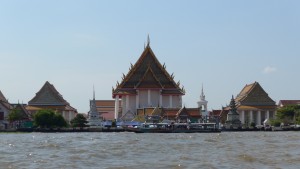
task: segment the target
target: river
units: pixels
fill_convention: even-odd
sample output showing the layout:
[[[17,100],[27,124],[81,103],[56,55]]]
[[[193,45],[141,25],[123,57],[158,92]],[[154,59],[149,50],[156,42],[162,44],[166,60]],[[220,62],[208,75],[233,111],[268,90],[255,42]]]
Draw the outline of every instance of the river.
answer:
[[[300,164],[300,132],[233,132],[211,133],[176,133],[164,134],[156,133],[139,134],[127,132],[121,133],[0,133],[0,169],[13,168],[32,168],[36,169],[59,168],[65,169],[82,168],[124,169],[165,168],[172,168],[176,169],[187,168],[220,168],[224,169],[241,168],[299,168]]]

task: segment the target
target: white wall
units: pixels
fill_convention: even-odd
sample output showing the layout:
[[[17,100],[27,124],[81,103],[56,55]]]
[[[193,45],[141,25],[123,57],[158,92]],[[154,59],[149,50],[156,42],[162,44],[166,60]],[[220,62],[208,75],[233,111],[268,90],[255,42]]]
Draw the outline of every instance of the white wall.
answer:
[[[167,95],[163,95],[162,98],[162,107],[169,108],[170,108],[170,104],[168,103],[170,103],[169,98],[169,96]]]
[[[130,96],[129,97],[129,109],[132,113],[136,113],[136,96],[134,95]]]
[[[156,107],[159,105],[159,98],[160,100],[159,96],[160,94],[158,90],[152,90],[151,92],[151,96],[150,101],[151,105],[149,106]]]
[[[140,108],[148,107],[148,90],[139,90],[139,102]]]
[[[0,105],[0,112],[4,112],[4,118],[5,120],[8,116],[9,112],[9,110],[7,110],[1,103]]]
[[[177,95],[177,97],[175,94],[173,97],[172,95],[173,107],[175,108],[182,107],[181,102],[181,98],[179,97],[182,97]]]

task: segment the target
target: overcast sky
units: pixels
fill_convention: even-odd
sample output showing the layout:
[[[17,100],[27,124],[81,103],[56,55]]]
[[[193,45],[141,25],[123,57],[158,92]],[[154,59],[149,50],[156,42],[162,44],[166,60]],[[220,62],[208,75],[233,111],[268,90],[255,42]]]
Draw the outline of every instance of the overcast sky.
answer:
[[[150,45],[159,61],[166,64],[168,72],[175,75],[175,81],[179,80],[186,90],[186,94],[183,98],[183,104],[187,107],[196,107],[201,91],[201,85],[203,84],[209,110],[214,109],[219,109],[229,103],[232,95],[236,96],[247,83],[259,82],[272,99],[277,102],[282,99],[300,99],[300,80],[299,76],[300,50],[300,1],[253,0],[249,1],[207,1],[193,0],[187,1],[165,0],[150,1],[128,0],[124,1],[76,0],[22,1],[10,0],[4,1],[0,0],[0,89],[11,103],[21,102],[26,103],[31,100],[47,80],[54,85],[67,101],[80,112],[87,112],[89,108],[89,101],[92,97],[93,85],[95,85],[96,99],[112,99],[112,86],[121,81],[122,73],[127,74],[131,63],[135,63],[143,51],[148,33],[150,37]]]

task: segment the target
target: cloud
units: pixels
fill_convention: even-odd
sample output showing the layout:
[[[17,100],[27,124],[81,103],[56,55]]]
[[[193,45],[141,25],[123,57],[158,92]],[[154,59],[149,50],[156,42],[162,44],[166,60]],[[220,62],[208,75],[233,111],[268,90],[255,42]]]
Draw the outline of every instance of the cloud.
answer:
[[[278,70],[274,67],[270,66],[266,66],[263,70],[263,73],[266,74],[270,74],[275,72]]]

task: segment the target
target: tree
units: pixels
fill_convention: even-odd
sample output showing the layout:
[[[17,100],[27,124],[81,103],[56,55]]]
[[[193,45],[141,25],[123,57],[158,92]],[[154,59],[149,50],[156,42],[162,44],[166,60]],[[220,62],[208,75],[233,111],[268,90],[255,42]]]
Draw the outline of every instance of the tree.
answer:
[[[68,126],[67,122],[65,120],[62,116],[61,114],[55,113],[54,118],[55,126],[58,127],[64,127]]]
[[[81,130],[83,127],[87,127],[87,125],[86,125],[88,122],[86,118],[81,114],[77,114],[75,118],[70,121],[70,122],[73,128],[74,127],[80,127]]]
[[[24,119],[24,117],[20,109],[17,108],[13,108],[8,115],[8,120],[11,122],[19,121],[23,119]]]
[[[18,122],[19,127],[20,125],[20,121],[24,119],[25,118],[26,118],[19,108],[13,108],[9,113],[7,119],[8,117],[8,119],[10,123],[17,122]]]
[[[38,111],[37,111],[35,115],[34,116],[34,124],[39,127],[44,128],[60,127],[64,127],[68,125],[64,119],[61,114],[55,113],[53,110],[49,109],[43,109]]]
[[[300,121],[300,106],[298,105],[292,105],[288,106],[285,106],[281,108],[278,109],[276,114],[276,118],[280,121],[286,123],[299,123]]]

